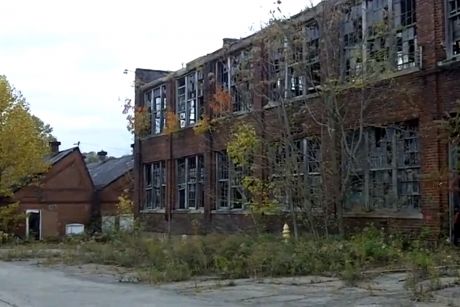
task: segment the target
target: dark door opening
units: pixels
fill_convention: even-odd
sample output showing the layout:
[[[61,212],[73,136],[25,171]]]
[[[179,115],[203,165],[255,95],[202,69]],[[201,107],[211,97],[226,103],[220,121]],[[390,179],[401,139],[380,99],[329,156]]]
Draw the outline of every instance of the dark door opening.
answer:
[[[40,212],[29,212],[28,215],[28,232],[27,237],[30,239],[36,240],[40,240],[41,227],[40,226],[41,223]]]

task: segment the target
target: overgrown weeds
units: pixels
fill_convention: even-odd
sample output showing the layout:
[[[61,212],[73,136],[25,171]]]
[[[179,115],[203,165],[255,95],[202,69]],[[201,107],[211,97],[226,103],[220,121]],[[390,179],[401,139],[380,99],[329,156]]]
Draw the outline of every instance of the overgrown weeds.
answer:
[[[161,238],[147,237],[138,233],[117,233],[101,242],[93,239],[61,244],[65,247],[59,255],[53,255],[66,263],[77,264],[90,263],[116,265],[136,269],[143,281],[155,283],[161,282],[186,280],[197,276],[210,275],[226,278],[293,276],[313,274],[323,274],[339,276],[349,284],[354,284],[363,278],[363,271],[381,267],[390,268],[407,268],[411,274],[406,286],[417,296],[421,296],[417,287],[420,280],[432,279],[436,283],[436,265],[448,265],[457,263],[459,259],[456,252],[447,246],[441,246],[435,252],[422,246],[422,240],[405,240],[401,237],[382,234],[380,230],[371,227],[347,239],[328,239],[316,240],[306,237],[285,242],[281,237],[272,235],[210,235],[204,236]],[[30,253],[24,253],[23,257],[31,257]]]

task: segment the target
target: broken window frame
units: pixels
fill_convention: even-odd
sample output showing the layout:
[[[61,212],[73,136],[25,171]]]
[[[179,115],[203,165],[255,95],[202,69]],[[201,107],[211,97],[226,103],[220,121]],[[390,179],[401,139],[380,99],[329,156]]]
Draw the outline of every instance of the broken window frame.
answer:
[[[445,3],[446,33],[446,49],[448,59],[453,58],[460,58],[460,0],[445,0],[444,5]]]
[[[267,45],[270,46],[269,51],[270,55],[268,61],[269,85],[269,98],[273,101],[278,101],[287,98],[288,94],[288,68],[286,58],[286,52],[288,44],[285,38],[281,39],[279,38],[277,39],[275,38]]]
[[[235,166],[224,150],[224,152],[215,152],[216,166],[216,206],[217,210],[242,210],[246,209],[248,201],[247,193],[242,186],[242,178],[249,173],[241,167]]]
[[[149,102],[150,118],[150,131],[152,135],[156,135],[161,134],[164,130],[166,126],[166,110],[167,106],[166,91],[166,85],[162,85],[149,90],[151,98]]]
[[[368,127],[363,132],[363,138],[354,161],[348,166],[351,176],[347,194],[346,209],[351,210],[361,209],[367,211],[389,210],[394,211],[419,211],[421,207],[420,178],[421,165],[420,160],[420,146],[418,124],[412,123],[402,123],[404,124],[385,127]]]
[[[302,47],[304,48],[303,55],[305,59],[307,75],[303,77],[304,79],[304,94],[308,94],[315,93],[318,89],[321,83],[321,77],[320,70],[321,72],[320,55],[320,32],[319,25],[316,21],[312,21],[305,25],[303,29],[305,38],[305,45]]]
[[[394,26],[396,33],[396,42],[395,40],[396,48],[396,67],[398,71],[404,70],[418,66],[420,61],[418,50],[417,31],[416,0],[393,0],[393,6]]]
[[[176,204],[176,210],[198,210],[204,207],[204,179],[205,175],[203,155],[197,155],[193,156],[185,157],[176,160],[176,193],[177,197]]]
[[[176,80],[176,91],[177,95],[176,104],[176,110],[179,120],[179,127],[182,128],[193,126],[197,123],[203,113],[203,74],[201,70],[195,70],[195,71],[187,73]]]
[[[150,89],[144,92],[144,105],[148,105],[148,110],[150,117],[150,122],[148,134],[152,135],[157,135],[163,133],[164,129],[166,126],[166,110],[167,106],[166,89],[166,85],[160,85],[160,86]]]
[[[165,161],[159,161],[151,163],[144,164],[144,195],[143,210],[156,210],[165,208],[166,198],[166,174]]]
[[[363,2],[357,1],[345,11],[345,19],[342,24],[343,54],[342,69],[345,79],[350,79],[360,74],[363,70],[374,72],[384,71],[388,69],[402,71],[417,67],[421,64],[420,55],[417,39],[416,0],[363,0]]]
[[[341,35],[343,42],[343,54],[342,71],[345,79],[350,79],[361,74],[363,67],[363,25],[364,20],[363,15],[363,5],[359,3],[354,5],[350,5],[344,15],[345,19],[342,23]]]
[[[243,75],[244,70],[252,70],[252,63],[250,63],[249,54],[249,50],[243,50],[217,61],[216,60],[215,68],[217,79],[216,86],[230,93],[232,106],[230,111],[233,113],[243,113],[250,112],[252,108],[252,96],[250,90],[250,80],[246,80]]]
[[[271,173],[271,179],[274,183],[278,180],[285,180],[286,177],[290,176],[303,182],[302,188],[297,189],[294,187],[294,195],[289,196],[285,191],[275,191],[274,196],[278,201],[283,209],[288,209],[289,200],[291,197],[296,207],[299,206],[303,198],[307,195],[312,204],[319,203],[319,199],[321,192],[321,144],[319,139],[314,137],[296,139],[292,143],[284,144],[273,144],[271,151],[272,160]],[[290,163],[295,160],[296,165],[286,166],[286,161]],[[274,185],[279,186],[281,190],[285,190],[283,185]],[[288,171],[289,174],[282,173]],[[308,190],[303,189],[308,188]]]

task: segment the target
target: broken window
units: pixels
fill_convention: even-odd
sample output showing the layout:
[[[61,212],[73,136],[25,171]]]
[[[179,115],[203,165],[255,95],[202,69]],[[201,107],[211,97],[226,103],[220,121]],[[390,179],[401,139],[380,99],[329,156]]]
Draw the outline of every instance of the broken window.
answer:
[[[307,74],[305,77],[305,81],[306,93],[311,93],[315,92],[317,86],[319,86],[321,81],[320,72],[320,47],[319,49],[320,34],[319,27],[317,23],[313,23],[305,26],[305,33],[306,47],[305,45],[306,69]],[[303,89],[302,83],[300,88],[302,91]],[[303,80],[300,79],[299,83]]]
[[[278,101],[281,99],[286,98],[287,75],[287,64],[285,60],[285,54],[287,47],[287,42],[283,39],[274,39],[271,44],[269,62],[270,90],[270,98],[274,101]]]
[[[188,126],[192,126],[196,123],[203,111],[202,109],[203,105],[203,75],[201,71],[194,71],[182,77],[177,80],[177,113],[179,117],[180,127],[183,128]]]
[[[232,112],[245,112],[251,110],[252,102],[252,97],[250,87],[251,82],[253,82],[252,77],[252,70],[253,68],[251,64],[250,54],[248,50],[244,50],[237,54],[230,57],[230,91],[232,98]]]
[[[314,206],[319,200],[321,186],[320,159],[320,143],[318,139],[312,138],[306,139],[299,139],[292,142],[292,144],[276,144],[271,148],[272,166],[271,174],[273,183],[279,182],[275,186],[274,197],[286,208],[289,203],[290,198],[295,206],[301,206],[303,202],[307,201]]]
[[[216,164],[217,194],[216,192],[217,200],[217,209],[243,209],[245,204],[247,203],[247,197],[242,185],[242,179],[247,173],[242,167],[236,166],[232,163],[227,154],[222,152],[216,152]]]
[[[394,22],[394,26],[396,30],[396,61],[397,69],[400,70],[406,69],[411,67],[415,67],[417,59],[417,47],[416,24],[415,0],[393,0]]]
[[[251,69],[251,65],[249,57],[249,53],[246,49],[216,62],[217,82],[217,86],[229,93],[231,97],[231,103],[230,112],[236,112],[249,111],[252,104],[249,85],[252,80],[250,80]]]
[[[448,35],[447,42],[447,50],[448,56],[455,56],[460,54],[460,0],[446,0],[447,8]]]
[[[419,64],[417,41],[416,16],[416,0],[367,0],[362,4],[358,1],[344,7],[344,17],[342,29],[342,34],[344,50],[343,70],[345,78],[349,78],[360,73],[363,67],[363,61],[366,61],[366,70],[372,72],[379,72],[389,69],[403,70],[414,67]]]
[[[165,161],[160,161],[149,164],[144,164],[144,188],[145,194],[144,205],[144,209],[160,209],[165,207],[166,193],[166,178]]]
[[[166,122],[166,109],[167,105],[166,96],[166,86],[162,84],[162,86],[149,90],[144,93],[144,99],[145,103],[148,107],[148,110],[150,114],[150,122],[151,124],[149,130],[150,134],[161,134],[165,128]]]
[[[366,13],[363,15],[366,19],[367,31],[367,42],[366,40],[367,47],[368,61],[367,65],[369,70],[378,71],[383,70],[390,58],[390,44],[388,37],[390,33],[389,8],[387,0],[366,0]]]
[[[177,159],[177,174],[176,178],[177,190],[177,209],[198,209],[203,207],[204,203],[204,164],[202,155],[197,155],[195,156]]]
[[[344,63],[343,67],[345,78],[349,78],[360,74],[362,69],[363,54],[362,46],[363,40],[362,36],[363,30],[362,26],[363,22],[362,6],[360,3],[356,5],[345,7],[344,18],[342,29],[343,29]]]
[[[361,143],[358,147],[357,156],[353,158],[352,167],[347,170],[350,174],[347,203],[349,209],[356,208],[367,210],[390,209],[394,210],[409,209],[420,209],[420,166],[418,132],[418,125],[411,123],[383,128],[369,128],[364,130]]]

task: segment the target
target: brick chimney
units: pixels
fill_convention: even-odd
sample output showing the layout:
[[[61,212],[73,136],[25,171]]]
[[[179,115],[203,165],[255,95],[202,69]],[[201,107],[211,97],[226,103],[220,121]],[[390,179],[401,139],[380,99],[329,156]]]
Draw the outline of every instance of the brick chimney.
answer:
[[[98,152],[97,155],[100,161],[104,161],[106,159],[107,153],[106,151],[102,150]]]
[[[61,144],[62,143],[56,140],[52,141],[49,142],[50,149],[52,154],[55,154],[59,152],[59,147]]]
[[[223,38],[223,47],[225,47],[231,45],[233,43],[237,42],[238,40],[239,39],[231,38]]]

